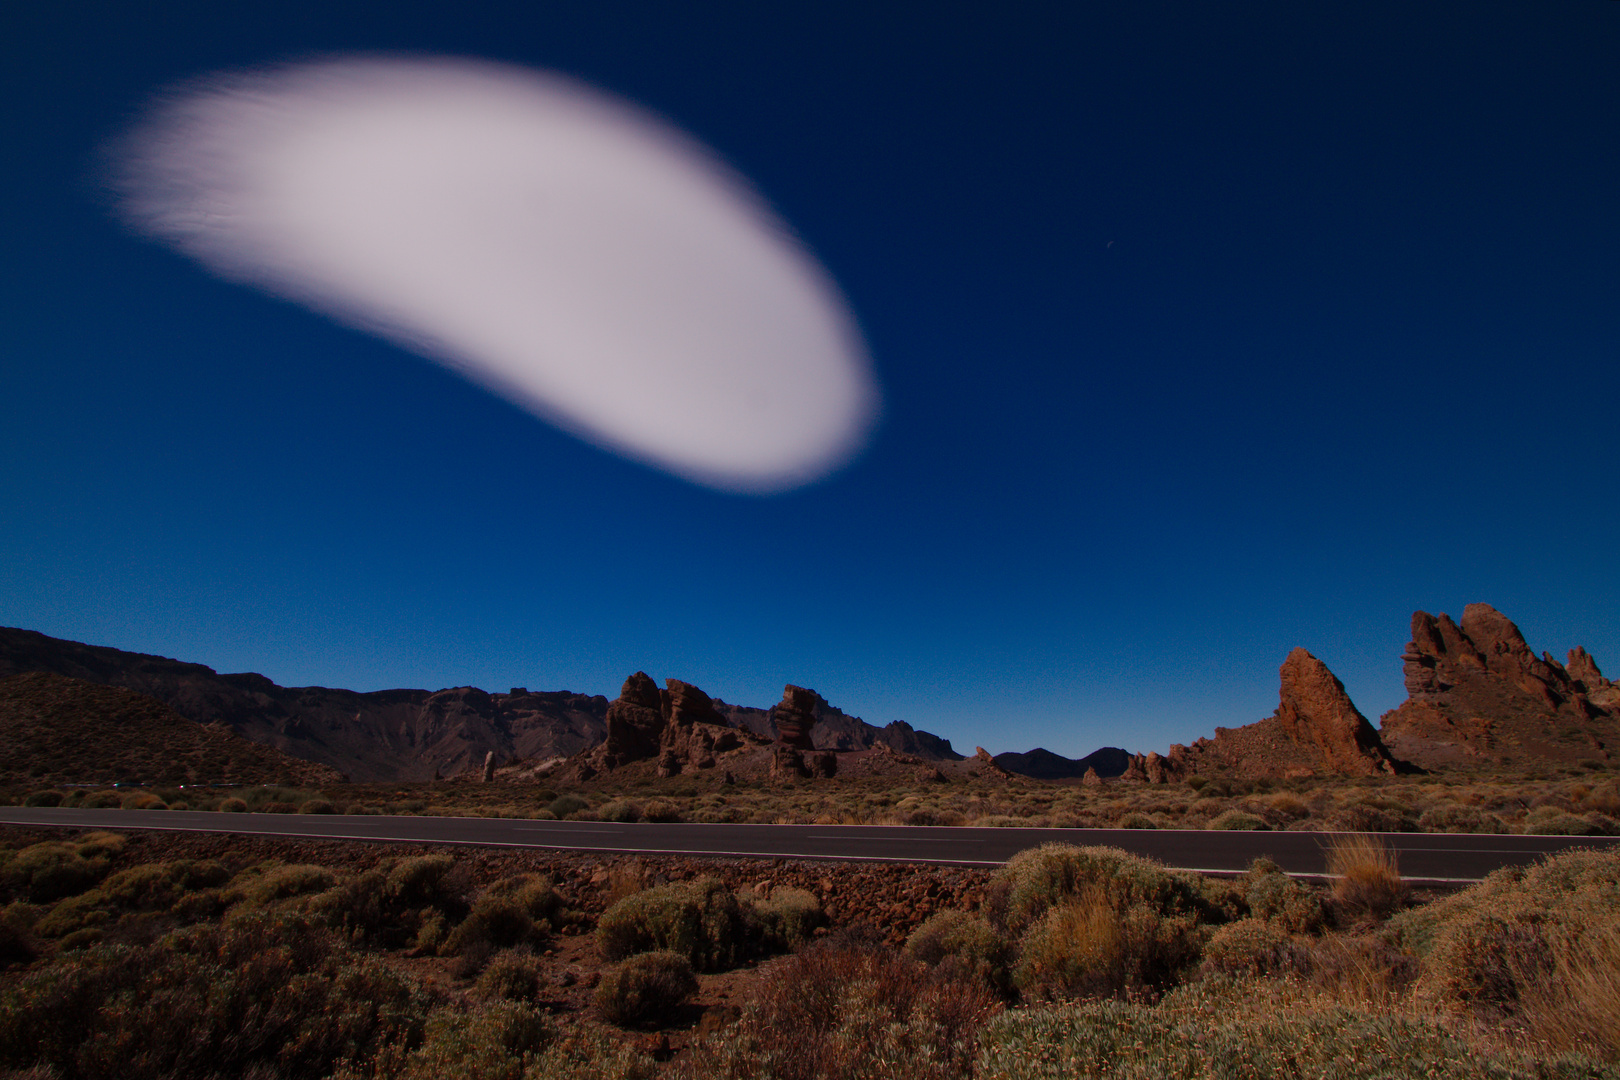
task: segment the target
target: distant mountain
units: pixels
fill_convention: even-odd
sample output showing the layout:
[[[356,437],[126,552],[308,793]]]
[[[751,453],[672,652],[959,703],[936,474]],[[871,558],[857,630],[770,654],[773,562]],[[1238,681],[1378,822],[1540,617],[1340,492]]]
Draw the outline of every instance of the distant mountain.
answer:
[[[47,672],[33,672],[0,679],[0,742],[6,750],[0,761],[0,783],[47,787],[60,784],[146,783],[172,785],[205,783],[323,785],[342,780],[337,771],[327,766],[292,758],[270,747],[249,741],[223,724],[200,725],[154,699],[124,688],[101,685]]]
[[[62,640],[23,629],[0,628],[0,677],[30,671],[44,671],[136,691],[156,699],[184,717],[201,724],[220,723],[292,757],[328,765],[357,781],[430,779],[436,772],[446,777],[479,765],[491,750],[501,759],[565,757],[603,739],[608,699],[567,692],[532,693],[520,687],[501,695],[466,686],[444,690],[398,689],[366,693],[322,687],[285,688],[258,674],[220,674],[203,665]]]
[[[1040,747],[1024,753],[1006,752],[993,756],[994,763],[1009,772],[1036,779],[1051,780],[1077,778],[1083,777],[1088,770],[1094,769],[1098,777],[1104,779],[1121,776],[1126,770],[1132,758],[1129,752],[1121,748],[1104,747],[1080,759],[1070,759]]]
[[[0,628],[0,676],[42,671],[146,694],[197,724],[224,724],[252,741],[270,746],[291,757],[327,765],[357,781],[424,780],[437,774],[448,777],[480,766],[491,751],[499,761],[561,759],[601,744],[607,733],[608,699],[565,691],[533,692],[521,687],[501,695],[466,686],[442,690],[398,689],[364,693],[325,687],[285,688],[256,673],[221,674],[203,665],[63,640],[24,629]],[[900,753],[935,761],[963,761],[946,740],[898,721],[880,729],[833,707],[814,694],[812,739],[816,748],[858,750],[884,745]],[[713,702],[724,722],[774,740],[777,734],[775,712]]]

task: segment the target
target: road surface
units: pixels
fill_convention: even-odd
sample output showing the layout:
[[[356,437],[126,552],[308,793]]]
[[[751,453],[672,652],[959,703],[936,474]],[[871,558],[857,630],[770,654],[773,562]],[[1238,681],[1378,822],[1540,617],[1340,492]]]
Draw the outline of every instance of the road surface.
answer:
[[[1020,850],[1051,841],[1119,847],[1178,868],[1208,873],[1243,871],[1255,857],[1267,856],[1292,875],[1325,875],[1325,847],[1336,834],[1308,832],[1231,832],[1213,831],[715,824],[658,824],[449,817],[319,815],[0,807],[0,823],[81,828],[170,830],[320,839],[523,847],[622,853],[931,863],[945,865],[998,866]],[[1620,838],[1392,833],[1379,835],[1398,852],[1401,874],[1414,883],[1462,883],[1476,880],[1502,866],[1530,864],[1544,855],[1574,847],[1612,848]]]

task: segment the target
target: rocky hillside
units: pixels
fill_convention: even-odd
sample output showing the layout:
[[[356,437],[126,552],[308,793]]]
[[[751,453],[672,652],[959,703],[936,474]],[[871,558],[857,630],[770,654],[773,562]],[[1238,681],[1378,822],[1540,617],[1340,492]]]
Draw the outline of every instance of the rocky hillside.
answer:
[[[417,780],[480,771],[490,754],[508,776],[603,745],[609,730],[609,700],[565,691],[533,692],[519,687],[501,695],[466,686],[442,690],[403,689],[362,692],[322,687],[285,688],[258,674],[221,674],[203,665],[62,640],[27,630],[0,628],[0,676],[40,670],[146,694],[198,724],[221,724],[292,757],[328,765],[356,781]],[[676,730],[686,731],[696,721],[697,746],[679,746],[683,759],[698,760],[706,751],[701,741],[773,743],[781,736],[784,721],[801,725],[807,750],[892,751],[902,758],[944,762],[963,760],[948,741],[898,721],[880,729],[833,707],[814,691],[802,691],[791,716],[780,705],[769,710],[728,705],[677,679]],[[654,703],[662,692],[644,675]],[[525,770],[510,770],[513,760],[527,763]],[[634,709],[638,697],[623,706]]]
[[[328,765],[358,781],[428,779],[437,774],[448,776],[480,766],[490,751],[500,759],[565,757],[602,740],[608,700],[567,692],[532,692],[519,687],[506,694],[492,694],[470,686],[443,690],[398,689],[365,693],[322,687],[285,688],[258,674],[220,674],[207,666],[56,639],[29,630],[0,628],[0,676],[42,670],[149,695],[198,724],[224,724],[254,742],[266,744],[289,756]]]
[[[1566,665],[1546,653],[1537,659],[1515,623],[1486,603],[1467,604],[1460,625],[1443,613],[1437,616],[1420,611],[1413,614],[1412,639],[1402,656],[1408,700],[1381,718],[1381,734],[1386,745],[1398,756],[1430,769],[1460,766],[1515,767],[1597,760],[1607,762],[1620,743],[1620,687],[1605,677],[1583,647],[1570,650]]]
[[[101,685],[50,673],[33,672],[0,679],[0,743],[6,750],[0,761],[0,784],[36,787],[69,784],[147,783],[168,785],[217,783],[246,784],[326,785],[343,779],[333,768],[286,756],[269,747],[251,742],[223,724],[198,725],[155,699],[126,689]]]

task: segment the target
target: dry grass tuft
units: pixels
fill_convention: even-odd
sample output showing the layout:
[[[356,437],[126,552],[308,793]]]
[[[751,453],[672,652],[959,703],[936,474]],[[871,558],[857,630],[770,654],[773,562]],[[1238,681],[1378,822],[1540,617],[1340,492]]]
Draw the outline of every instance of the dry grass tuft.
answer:
[[[1328,875],[1334,879],[1333,892],[1334,909],[1341,921],[1350,922],[1360,919],[1385,919],[1406,902],[1408,890],[1400,875],[1395,851],[1377,837],[1364,834],[1352,834],[1335,838],[1326,849]]]

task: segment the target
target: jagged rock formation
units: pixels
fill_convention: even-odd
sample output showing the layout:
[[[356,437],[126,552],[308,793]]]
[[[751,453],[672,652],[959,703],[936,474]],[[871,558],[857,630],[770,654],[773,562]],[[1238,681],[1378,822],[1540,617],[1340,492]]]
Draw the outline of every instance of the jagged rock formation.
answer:
[[[994,763],[1009,772],[1031,778],[1049,780],[1083,778],[1090,773],[1101,779],[1121,776],[1130,765],[1131,756],[1127,750],[1114,747],[1104,747],[1080,759],[1070,759],[1042,748],[1038,748],[1024,753],[1006,752],[993,756]]]
[[[668,777],[696,769],[712,769],[723,753],[764,742],[762,738],[732,727],[718,711],[709,696],[694,685],[673,679],[666,680],[666,688],[660,692],[648,674],[638,671],[627,679],[618,698],[607,707],[607,735],[602,745],[580,754],[570,767],[581,780],[640,761],[656,760],[658,775]]]
[[[812,733],[816,720],[814,710],[821,697],[812,691],[789,684],[785,688],[782,701],[771,710],[771,717],[775,724],[779,740],[784,746],[804,750],[815,749]]]
[[[268,745],[289,756],[327,765],[357,781],[414,780],[476,772],[488,752],[494,751],[500,759],[541,759],[569,755],[600,742],[605,731],[606,698],[565,692],[531,692],[522,687],[499,695],[468,686],[443,690],[399,689],[365,693],[321,687],[287,688],[257,674],[220,674],[206,666],[57,639],[28,630],[0,628],[0,676],[42,670],[99,684],[122,687],[154,698],[188,719],[201,724],[222,723],[254,742]]]
[[[343,779],[335,769],[284,755],[270,747],[251,742],[223,724],[200,725],[153,698],[128,690],[45,672],[31,672],[0,679],[0,782],[44,788],[59,784],[141,783],[167,785],[220,783],[243,784],[330,785]]]
[[[1567,667],[1548,654],[1536,658],[1516,625],[1487,603],[1467,604],[1460,625],[1443,613],[1437,616],[1420,611],[1413,614],[1412,638],[1402,655],[1408,700],[1381,718],[1381,735],[1392,752],[1425,768],[1464,766],[1527,767],[1592,759],[1607,761],[1620,739],[1620,688],[1604,677],[1584,647],[1570,650]]]
[[[812,721],[809,733],[811,747],[820,750],[853,751],[874,749],[883,744],[900,753],[935,761],[962,761],[964,756],[954,751],[949,741],[925,731],[919,731],[903,721],[894,721],[881,729],[830,705],[815,691],[799,689],[792,711],[796,722],[802,723],[803,711],[807,704]],[[716,698],[714,706],[733,725],[773,741],[782,736],[779,725],[783,704],[767,710],[731,705]]]
[[[1272,716],[1237,729],[1216,728],[1214,739],[1200,739],[1191,746],[1173,745],[1168,755],[1134,755],[1122,779],[1135,782],[1164,783],[1198,775],[1225,775],[1241,778],[1331,776],[1367,776],[1399,772],[1402,767],[1380,740],[1379,734],[1351,702],[1342,685],[1325,664],[1301,647],[1291,652],[1280,669],[1279,707]]]

